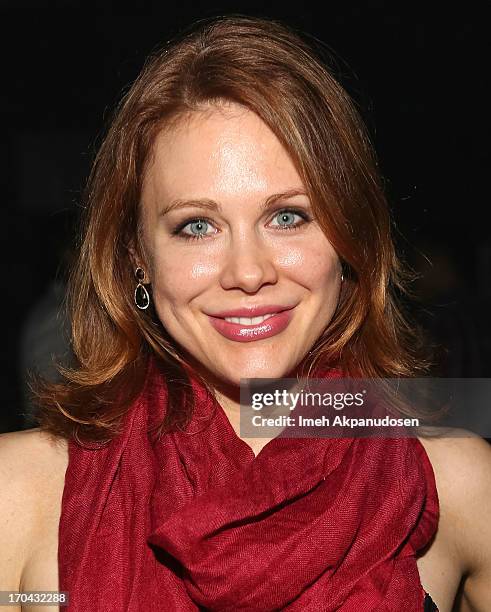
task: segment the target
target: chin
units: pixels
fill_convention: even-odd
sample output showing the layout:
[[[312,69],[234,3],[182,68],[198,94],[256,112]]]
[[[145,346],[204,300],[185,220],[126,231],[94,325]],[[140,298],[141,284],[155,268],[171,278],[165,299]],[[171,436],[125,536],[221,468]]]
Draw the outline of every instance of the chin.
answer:
[[[269,364],[270,365],[256,366],[250,366],[238,367],[231,371],[229,367],[225,371],[215,372],[218,377],[227,383],[239,386],[241,379],[274,378],[281,378],[287,375],[290,370],[287,366],[283,367]]]

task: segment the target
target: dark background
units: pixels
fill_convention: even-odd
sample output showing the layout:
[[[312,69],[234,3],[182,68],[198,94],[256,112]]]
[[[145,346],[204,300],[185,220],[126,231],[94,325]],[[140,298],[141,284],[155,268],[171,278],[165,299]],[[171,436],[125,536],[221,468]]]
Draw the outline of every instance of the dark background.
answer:
[[[108,8],[80,9],[76,3],[53,3],[49,12],[34,12],[24,3],[22,13],[1,4],[2,111],[2,192],[4,261],[3,296],[2,406],[0,432],[27,427],[23,415],[27,410],[23,382],[26,362],[33,362],[33,330],[40,304],[54,279],[62,277],[80,205],[81,190],[110,111],[138,74],[148,53],[197,18],[232,12],[278,18],[322,40],[334,51],[338,77],[358,104],[375,144],[393,213],[400,253],[422,276],[414,286],[421,300],[413,306],[415,316],[427,327],[429,336],[441,344],[437,372],[442,376],[491,377],[490,303],[491,251],[487,213],[490,205],[489,44],[484,4],[466,4],[463,12],[433,16],[417,8],[403,9],[390,3],[322,3],[316,10],[300,3],[289,11],[279,4],[194,3],[192,7],[144,3],[145,15],[116,14]]]

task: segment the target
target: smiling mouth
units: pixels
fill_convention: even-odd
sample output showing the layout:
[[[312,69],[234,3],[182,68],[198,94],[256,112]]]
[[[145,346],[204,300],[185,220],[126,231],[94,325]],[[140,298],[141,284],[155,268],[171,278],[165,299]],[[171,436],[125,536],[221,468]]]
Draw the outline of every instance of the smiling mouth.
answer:
[[[260,324],[272,317],[279,314],[277,311],[276,313],[272,313],[260,316],[250,318],[248,317],[224,317],[221,319],[231,323],[238,324],[245,326],[251,326]]]
[[[231,317],[221,318],[208,315],[211,324],[218,333],[229,340],[237,342],[251,342],[275,336],[283,331],[288,327],[295,309],[293,308],[250,318],[246,317]]]

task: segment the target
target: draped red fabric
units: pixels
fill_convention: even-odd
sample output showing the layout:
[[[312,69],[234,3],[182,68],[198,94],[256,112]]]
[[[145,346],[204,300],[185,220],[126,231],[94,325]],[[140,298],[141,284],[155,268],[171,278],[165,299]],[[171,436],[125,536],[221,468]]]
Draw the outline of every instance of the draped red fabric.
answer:
[[[211,610],[223,612],[288,610],[293,611],[423,611],[423,593],[414,554],[429,541],[438,526],[439,506],[433,471],[422,444],[415,438],[273,438],[257,455],[238,437],[221,406],[192,378],[196,407],[191,424],[185,432],[172,432],[155,441],[147,431],[165,412],[167,393],[162,374],[152,365],[143,393],[125,417],[122,433],[104,448],[85,448],[70,440],[59,533],[59,588],[69,592],[69,611],[178,611]]]

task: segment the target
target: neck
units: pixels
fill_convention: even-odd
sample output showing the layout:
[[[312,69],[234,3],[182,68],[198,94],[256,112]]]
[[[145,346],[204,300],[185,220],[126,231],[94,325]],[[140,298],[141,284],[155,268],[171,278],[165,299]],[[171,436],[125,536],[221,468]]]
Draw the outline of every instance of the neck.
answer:
[[[185,354],[185,361],[197,372],[204,378],[214,391],[216,399],[223,409],[238,436],[240,437],[240,410],[241,406],[240,395],[240,386],[223,380],[207,369],[201,363],[196,361],[190,354]],[[305,364],[301,362],[281,378],[294,379],[302,375],[302,368]],[[274,416],[281,414],[289,414],[289,408],[284,406],[273,409],[274,414],[269,415]],[[295,382],[292,387],[296,386]]]

